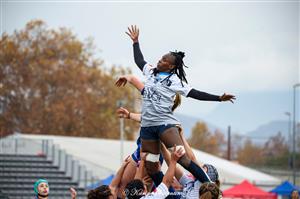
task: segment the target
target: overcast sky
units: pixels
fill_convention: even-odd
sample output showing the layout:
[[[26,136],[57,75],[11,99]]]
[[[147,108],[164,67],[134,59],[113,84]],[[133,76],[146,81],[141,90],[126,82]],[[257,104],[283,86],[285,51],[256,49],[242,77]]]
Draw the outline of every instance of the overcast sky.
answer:
[[[290,90],[293,84],[299,82],[299,1],[238,1],[162,2],[111,2],[49,1],[45,2],[27,1],[1,1],[1,31],[11,33],[16,29],[22,29],[27,22],[33,19],[43,19],[51,28],[68,27],[81,39],[93,37],[98,50],[97,56],[103,59],[107,66],[113,64],[130,67],[136,75],[142,77],[141,72],[137,70],[133,61],[131,41],[125,33],[127,26],[131,24],[137,24],[140,28],[140,40],[141,48],[145,58],[149,63],[156,64],[160,57],[171,50],[180,50],[186,52],[185,64],[190,67],[186,69],[188,82],[194,87],[200,90],[212,93],[219,94],[226,92],[235,94],[251,92],[285,91]],[[192,100],[185,100],[179,112],[202,117],[216,108],[217,103],[202,103]]]

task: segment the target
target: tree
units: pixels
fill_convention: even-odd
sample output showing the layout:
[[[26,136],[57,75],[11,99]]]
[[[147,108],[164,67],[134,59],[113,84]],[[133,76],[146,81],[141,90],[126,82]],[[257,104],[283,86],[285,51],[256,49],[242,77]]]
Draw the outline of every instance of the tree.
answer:
[[[225,143],[224,139],[224,135],[219,131],[217,130],[213,133],[212,133],[208,130],[207,125],[203,122],[197,122],[193,128],[191,137],[188,141],[191,146],[197,149],[216,155],[221,155],[221,145]]]
[[[95,47],[91,39],[82,42],[69,30],[65,28],[56,29],[49,29],[43,21],[36,20],[28,23],[24,29],[19,31],[15,31],[11,36],[5,33],[1,36],[0,45],[0,65],[1,69],[0,74],[0,113],[1,135],[9,134],[15,132],[27,133],[52,134],[114,138],[119,138],[118,118],[115,113],[117,100],[121,99],[126,101],[125,106],[133,111],[134,97],[133,91],[129,86],[122,89],[116,88],[114,84],[116,77],[125,73],[130,73],[129,69],[118,67],[113,67],[109,70],[104,68],[102,60],[95,58],[94,53]],[[126,123],[130,131],[135,131],[137,127],[135,123]]]
[[[286,142],[284,137],[281,134],[281,132],[277,132],[279,133],[275,136],[270,137],[270,139],[265,143],[263,151],[264,156],[266,160],[266,165],[273,167],[282,168],[288,168],[289,164],[289,148]]]
[[[238,162],[244,165],[251,166],[263,165],[264,163],[263,152],[262,148],[253,144],[252,143],[250,139],[246,139],[248,140],[245,140],[244,144],[237,152],[237,158]]]
[[[240,150],[242,148],[243,144],[242,139],[243,139],[242,135],[238,134],[239,133],[234,133],[233,135],[232,133],[231,142],[231,159],[233,160],[237,160],[237,156],[238,150]]]
[[[266,156],[270,156],[274,157],[276,156],[283,155],[283,154],[288,152],[288,146],[286,142],[284,137],[281,134],[281,132],[278,132],[276,136],[271,136],[267,142],[265,143],[264,148],[264,153]]]

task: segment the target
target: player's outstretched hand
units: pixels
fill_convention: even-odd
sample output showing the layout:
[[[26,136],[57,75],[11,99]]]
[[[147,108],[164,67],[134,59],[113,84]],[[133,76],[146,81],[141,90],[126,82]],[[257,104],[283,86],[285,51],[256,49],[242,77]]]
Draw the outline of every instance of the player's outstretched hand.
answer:
[[[132,39],[133,43],[137,43],[138,41],[139,34],[139,30],[137,26],[135,25],[133,26],[132,24],[131,27],[128,27],[128,32],[125,33]]]
[[[231,101],[229,102],[234,103],[234,100],[236,100],[236,97],[233,95],[224,93],[221,97],[220,95],[220,100],[223,101]]]

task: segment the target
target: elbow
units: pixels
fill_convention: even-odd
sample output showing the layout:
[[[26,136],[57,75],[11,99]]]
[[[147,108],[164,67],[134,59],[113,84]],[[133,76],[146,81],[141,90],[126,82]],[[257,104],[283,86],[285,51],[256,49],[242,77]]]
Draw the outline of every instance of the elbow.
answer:
[[[196,155],[191,155],[191,160],[195,162],[197,161],[196,157],[194,156]]]
[[[146,63],[144,60],[135,59],[135,62],[138,67],[142,70],[144,66]]]

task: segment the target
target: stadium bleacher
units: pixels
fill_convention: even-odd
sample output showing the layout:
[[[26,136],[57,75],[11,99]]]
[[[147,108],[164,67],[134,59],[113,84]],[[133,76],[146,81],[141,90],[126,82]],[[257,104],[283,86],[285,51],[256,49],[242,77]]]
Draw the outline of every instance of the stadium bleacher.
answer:
[[[10,154],[0,154],[0,199],[32,199],[34,196],[33,186],[35,181],[40,178],[48,179],[50,190],[49,198],[59,198],[57,199],[71,198],[69,190],[71,186],[77,190],[77,199],[86,198],[86,193],[85,189],[79,186],[78,182],[72,180],[72,177],[68,176],[65,171],[60,170],[52,161],[47,159],[46,156],[32,155]]]

